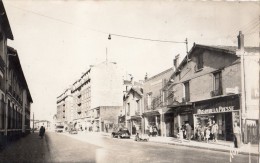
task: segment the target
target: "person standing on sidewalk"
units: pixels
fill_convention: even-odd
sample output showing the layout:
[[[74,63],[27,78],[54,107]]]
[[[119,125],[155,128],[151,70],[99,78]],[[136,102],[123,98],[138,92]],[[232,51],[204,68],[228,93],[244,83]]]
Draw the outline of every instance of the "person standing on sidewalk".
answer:
[[[218,142],[217,138],[218,134],[218,124],[215,123],[215,120],[213,120],[213,124],[211,130],[211,132],[213,136],[213,141]]]
[[[241,146],[241,130],[239,126],[238,127],[237,123],[234,123],[234,132],[233,130],[234,134],[234,147],[236,148],[240,148]]]
[[[210,132],[209,128],[206,128],[206,136],[205,136],[207,144],[209,141],[210,136]]]
[[[191,127],[188,122],[187,124],[186,122],[186,130],[187,140],[190,141],[191,139]]]

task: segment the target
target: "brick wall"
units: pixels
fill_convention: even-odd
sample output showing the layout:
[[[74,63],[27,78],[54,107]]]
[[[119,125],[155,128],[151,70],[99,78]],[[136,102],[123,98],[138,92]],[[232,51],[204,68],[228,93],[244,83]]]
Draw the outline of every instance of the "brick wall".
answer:
[[[182,102],[182,98],[184,97],[184,82],[189,81],[190,87],[190,101],[196,101],[211,98],[210,92],[214,90],[214,77],[213,73],[219,70],[222,72],[222,82],[223,94],[227,93],[226,92],[226,88],[233,88],[238,87],[240,91],[241,86],[240,77],[241,76],[240,71],[240,65],[238,61],[238,57],[233,54],[226,54],[222,52],[219,52],[207,50],[196,49],[190,57],[190,61],[182,67],[180,73],[174,76],[174,81],[175,85],[171,89],[174,93],[174,97],[178,102]],[[196,63],[197,55],[203,53],[203,69],[197,71],[195,67]]]

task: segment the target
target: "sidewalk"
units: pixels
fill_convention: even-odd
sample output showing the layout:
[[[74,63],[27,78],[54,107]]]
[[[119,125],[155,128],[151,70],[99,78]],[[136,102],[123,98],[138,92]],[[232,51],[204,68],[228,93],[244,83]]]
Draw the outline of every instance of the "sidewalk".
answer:
[[[194,148],[206,149],[215,151],[230,152],[238,151],[238,155],[239,154],[249,155],[249,150],[250,152],[250,154],[253,155],[257,156],[258,154],[258,146],[257,144],[251,145],[251,149],[249,144],[245,144],[240,148],[232,148],[234,147],[233,142],[229,141],[223,141],[219,140],[216,144],[216,142],[212,142],[210,141],[209,143],[203,142],[193,141],[193,140],[189,142],[187,140],[183,140],[182,144],[177,138],[169,137],[161,137],[157,136],[159,137],[149,137],[149,142],[159,143],[164,144],[174,145],[181,146],[186,146]],[[102,136],[111,136],[111,134],[109,133],[101,133]],[[131,139],[134,139],[135,136],[131,136]]]
[[[27,135],[27,136],[21,138],[16,141],[14,141],[7,145],[4,149],[0,151],[0,162],[46,162],[50,162],[49,152],[47,142],[46,143],[47,139],[45,136],[43,139],[40,139],[37,132],[36,133],[32,133]]]

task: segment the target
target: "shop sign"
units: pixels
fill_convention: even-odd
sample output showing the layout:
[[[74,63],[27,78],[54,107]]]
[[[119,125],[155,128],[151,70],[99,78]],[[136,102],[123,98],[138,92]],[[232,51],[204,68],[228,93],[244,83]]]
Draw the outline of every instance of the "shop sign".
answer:
[[[233,88],[226,88],[226,93],[229,94],[238,94],[239,92],[239,88],[237,87]]]
[[[208,114],[215,113],[228,112],[232,112],[234,109],[235,111],[234,106],[230,106],[224,107],[220,106],[216,108],[204,109],[197,109],[197,114]]]

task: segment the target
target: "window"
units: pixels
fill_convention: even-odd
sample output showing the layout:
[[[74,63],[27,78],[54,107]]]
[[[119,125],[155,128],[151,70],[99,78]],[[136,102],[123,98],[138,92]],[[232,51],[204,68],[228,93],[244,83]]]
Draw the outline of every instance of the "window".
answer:
[[[214,91],[213,89],[214,92],[215,97],[217,95],[222,95],[222,77],[221,72],[218,72],[213,74],[214,76]]]
[[[203,54],[198,54],[197,57],[197,70],[199,70],[203,68]]]
[[[129,117],[130,113],[130,103],[127,103],[127,114]]]
[[[185,82],[184,85],[185,92],[185,96],[184,100],[185,102],[190,101],[190,89],[189,82]]]
[[[152,99],[152,93],[148,93],[147,96],[147,103],[149,109],[151,107]]]
[[[136,100],[136,106],[137,104],[136,111],[138,114],[140,111],[140,100]]]

